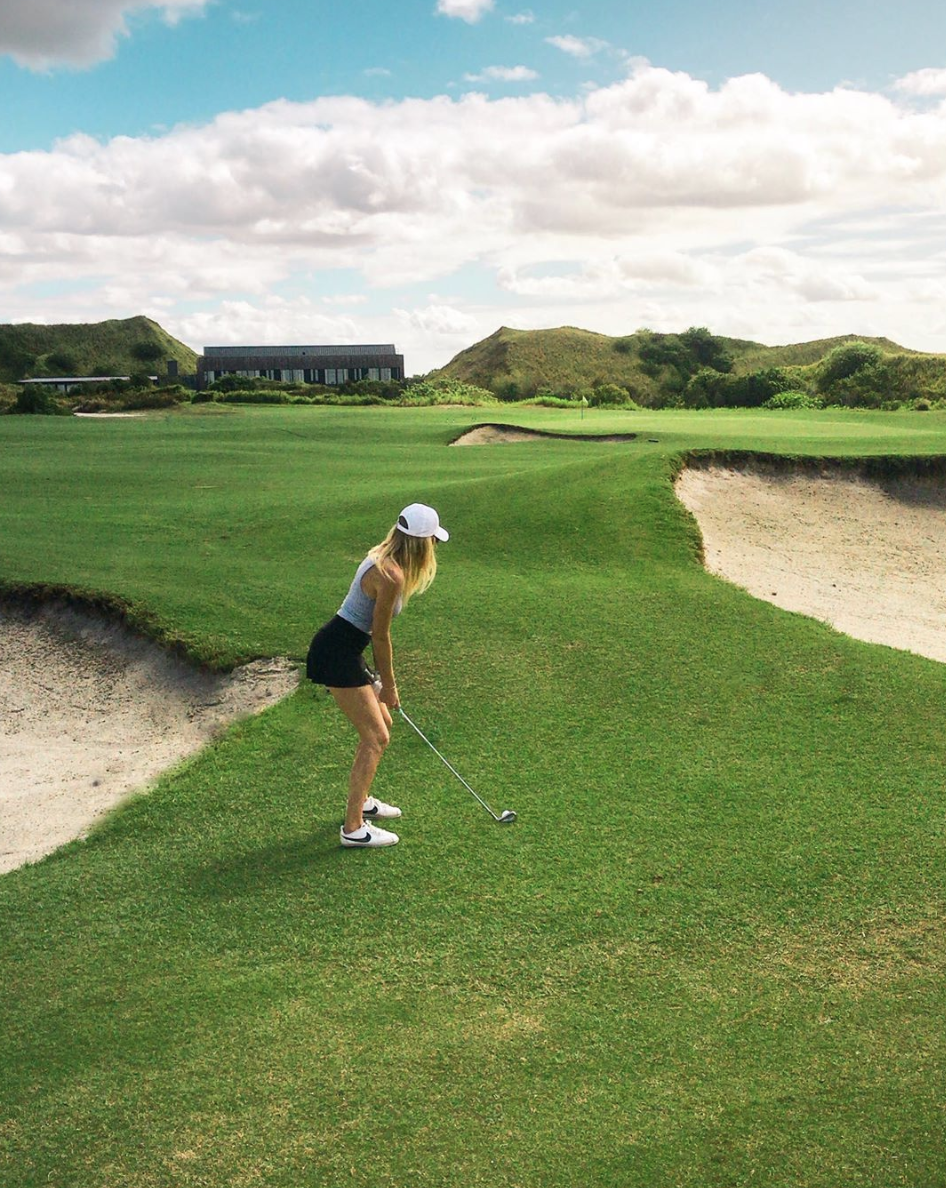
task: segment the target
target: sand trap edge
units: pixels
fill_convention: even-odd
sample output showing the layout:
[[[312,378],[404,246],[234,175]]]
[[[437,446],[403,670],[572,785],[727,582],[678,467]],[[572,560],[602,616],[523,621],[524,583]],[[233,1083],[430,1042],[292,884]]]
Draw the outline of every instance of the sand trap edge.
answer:
[[[755,598],[820,621],[853,638],[946,662],[943,626],[946,618],[946,457],[941,455],[797,456],[737,451],[701,450],[677,457],[671,467],[674,493],[693,526],[694,550],[706,571],[744,589]]]
[[[57,599],[42,599],[34,587],[19,587],[19,597],[10,597],[8,584],[0,601],[3,628],[0,690],[6,710],[2,731],[0,806],[0,875],[40,860],[69,842],[83,838],[125,800],[148,792],[156,780],[206,747],[235,722],[254,715],[292,695],[299,686],[298,664],[288,657],[261,658],[223,672],[195,661],[182,646],[171,648],[101,608],[121,601],[102,596],[90,599],[70,590]]]
[[[686,451],[675,459],[672,480],[685,468],[702,469],[719,468],[750,471],[766,475],[791,475],[802,474],[818,477],[865,479],[880,485],[890,481],[917,480],[946,480],[946,455],[937,454],[923,455],[809,455],[787,454],[759,451],[709,448]]]
[[[199,655],[182,639],[169,632],[151,612],[117,595],[83,587],[60,584],[15,582],[0,579],[0,609],[27,615],[65,611],[102,619],[110,626],[119,627],[197,669],[216,674],[232,671],[232,666],[216,663],[211,658]]]
[[[447,444],[454,446],[462,446],[523,443],[551,439],[571,441],[612,443],[633,441],[639,437],[638,433],[618,434],[598,434],[566,433],[544,430],[537,430],[515,425],[487,422],[474,425],[468,428]]]

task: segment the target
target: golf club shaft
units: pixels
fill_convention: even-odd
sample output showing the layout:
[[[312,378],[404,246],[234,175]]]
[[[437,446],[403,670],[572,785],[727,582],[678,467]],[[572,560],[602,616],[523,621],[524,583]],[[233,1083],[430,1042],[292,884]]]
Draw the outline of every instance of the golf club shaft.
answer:
[[[404,719],[415,731],[453,774],[490,814],[497,823],[500,819],[479,795],[473,789],[423,733],[399,705],[398,711]]]

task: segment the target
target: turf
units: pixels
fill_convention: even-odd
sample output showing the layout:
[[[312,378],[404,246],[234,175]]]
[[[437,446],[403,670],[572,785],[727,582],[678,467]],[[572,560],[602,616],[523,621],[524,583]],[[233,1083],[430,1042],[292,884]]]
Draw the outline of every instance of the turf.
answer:
[[[522,1186],[935,1185],[946,1181],[942,1140],[946,994],[944,926],[943,665],[855,641],[803,617],[781,612],[703,573],[694,523],[673,498],[669,475],[686,449],[756,449],[805,455],[946,454],[946,416],[938,414],[570,414],[516,410],[515,421],[535,427],[641,434],[627,446],[564,442],[458,449],[444,446],[477,417],[468,410],[279,409],[108,422],[9,417],[0,422],[0,578],[103,590],[145,610],[195,654],[221,665],[262,653],[302,656],[313,628],[337,606],[355,563],[406,501],[433,502],[452,533],[436,584],[396,622],[395,645],[404,707],[493,807],[517,810],[515,826],[496,826],[407,727],[396,730],[376,790],[405,809],[400,846],[364,855],[340,850],[336,839],[352,742],[327,696],[310,687],[240,726],[114,815],[90,838],[0,880],[3,1063],[0,1069],[0,1182],[20,1186]]]

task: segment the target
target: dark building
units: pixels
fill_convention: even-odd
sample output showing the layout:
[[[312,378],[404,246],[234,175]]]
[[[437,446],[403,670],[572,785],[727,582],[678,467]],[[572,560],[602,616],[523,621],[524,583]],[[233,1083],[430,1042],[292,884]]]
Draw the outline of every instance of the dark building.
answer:
[[[244,377],[333,385],[361,379],[389,381],[404,379],[404,361],[393,345],[340,345],[336,346],[240,346],[206,347],[198,362],[198,386],[203,387],[228,374]]]

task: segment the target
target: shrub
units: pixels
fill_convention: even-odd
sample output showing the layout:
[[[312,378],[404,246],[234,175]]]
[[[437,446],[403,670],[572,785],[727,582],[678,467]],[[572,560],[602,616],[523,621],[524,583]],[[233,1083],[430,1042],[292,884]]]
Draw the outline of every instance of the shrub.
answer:
[[[839,381],[844,380],[880,363],[884,356],[882,350],[874,344],[863,342],[852,342],[834,348],[822,361],[818,381],[819,391],[825,392]]]
[[[74,376],[78,367],[75,357],[67,351],[59,350],[50,354],[46,360],[46,369],[50,374],[62,377]]]
[[[69,415],[69,410],[63,407],[53,389],[42,385],[28,385],[21,389],[10,411],[19,414],[46,415]]]
[[[669,391],[682,391],[690,377],[703,369],[708,369],[725,374],[731,372],[734,362],[724,343],[704,327],[692,327],[678,335],[641,332],[639,354],[643,371],[653,379],[659,378]]]
[[[681,343],[686,347],[692,359],[691,370],[695,371],[699,367],[707,367],[722,373],[731,373],[734,363],[733,357],[726,349],[721,339],[717,338],[706,327],[692,327],[680,335]]]
[[[136,360],[146,363],[153,363],[159,360],[163,360],[166,352],[160,344],[152,342],[140,342],[133,345],[131,349],[131,354]]]
[[[776,393],[767,399],[761,407],[768,410],[793,410],[818,409],[824,406],[823,400],[817,396],[804,391],[790,390]]]
[[[146,389],[129,392],[119,403],[119,408],[130,411],[135,410],[170,408],[190,401],[190,392],[181,385],[171,385],[160,388],[150,386]]]
[[[113,361],[105,360],[99,360],[95,361],[88,374],[92,376],[113,376],[117,374],[124,374],[126,369],[118,365]]]
[[[255,390],[258,384],[257,380],[239,376],[235,374],[226,374],[208,385],[206,390],[214,394],[231,392]]]
[[[221,403],[244,404],[271,404],[284,405],[290,403],[290,397],[285,391],[248,390],[218,390],[214,392],[214,399]]]
[[[407,406],[436,405],[440,404],[485,405],[494,405],[498,402],[492,392],[472,384],[449,378],[433,378],[406,383],[400,403]]]
[[[765,402],[781,392],[791,390],[792,382],[782,368],[772,367],[738,377],[731,377],[725,391],[727,405],[731,407],[761,407]]]
[[[702,368],[690,378],[684,391],[684,399],[687,407],[696,408],[718,407],[726,404],[725,393],[729,381],[728,377],[712,368]]]
[[[624,388],[614,383],[598,384],[593,390],[590,402],[593,406],[619,406],[624,404],[630,399],[628,391]]]
[[[534,397],[527,401],[521,403],[532,406],[565,409],[573,409],[580,406],[580,400],[547,393],[539,393]]]
[[[27,377],[36,365],[36,357],[29,352],[11,345],[5,345],[0,350],[0,379],[16,381]]]

